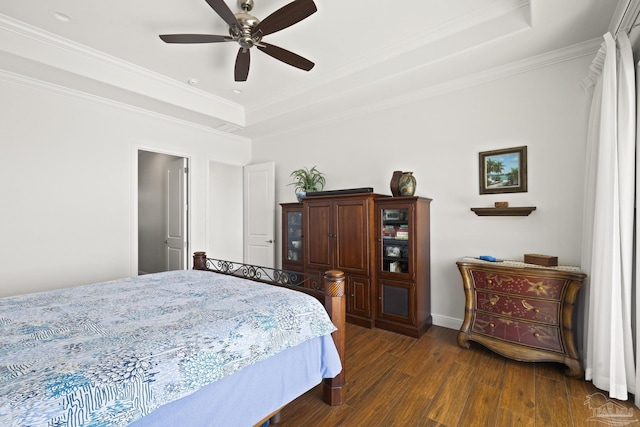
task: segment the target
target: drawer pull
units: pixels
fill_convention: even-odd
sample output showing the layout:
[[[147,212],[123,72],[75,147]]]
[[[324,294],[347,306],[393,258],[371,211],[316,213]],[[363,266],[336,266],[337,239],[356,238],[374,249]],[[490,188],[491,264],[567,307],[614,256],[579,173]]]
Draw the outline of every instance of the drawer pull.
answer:
[[[541,311],[537,308],[535,308],[534,311],[535,313],[539,313]]]
[[[489,326],[492,328],[495,328],[495,324],[492,322],[490,324],[489,322]]]
[[[540,333],[536,332],[535,331],[533,335],[535,338],[539,338],[540,337]]]
[[[490,305],[495,305],[496,303],[496,301],[492,300],[490,301]]]
[[[542,291],[544,288],[543,286],[539,285],[537,286],[537,290],[538,290]]]

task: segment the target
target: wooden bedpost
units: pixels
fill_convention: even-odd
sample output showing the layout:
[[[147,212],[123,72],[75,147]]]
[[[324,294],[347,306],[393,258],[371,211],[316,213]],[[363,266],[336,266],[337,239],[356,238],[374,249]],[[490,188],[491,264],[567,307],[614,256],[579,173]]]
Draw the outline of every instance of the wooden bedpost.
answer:
[[[331,334],[339,354],[342,365],[342,370],[336,377],[325,379],[323,385],[323,398],[324,402],[332,406],[339,406],[346,402],[345,350],[346,303],[345,288],[345,280],[343,271],[331,270],[326,272],[324,278],[325,300],[325,306],[334,324],[339,329]]]
[[[193,259],[193,269],[196,270],[205,270],[207,269],[206,264],[206,252],[202,251],[198,252],[194,252]]]

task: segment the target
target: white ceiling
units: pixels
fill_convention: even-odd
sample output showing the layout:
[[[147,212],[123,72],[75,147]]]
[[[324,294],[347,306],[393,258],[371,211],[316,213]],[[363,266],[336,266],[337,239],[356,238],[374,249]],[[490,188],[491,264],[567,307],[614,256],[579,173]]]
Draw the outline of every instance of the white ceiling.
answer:
[[[114,0],[106,3],[94,0],[7,0],[0,2],[0,67],[5,78],[36,79],[230,132],[256,140],[271,135],[444,92],[462,86],[474,84],[576,56],[594,54],[601,36],[607,31],[618,2],[614,0],[424,0],[407,3],[376,0],[315,0],[318,12],[291,27],[264,37],[264,41],[292,51],[316,63],[311,72],[300,71],[252,48],[251,67],[247,83],[233,82],[233,68],[238,46],[234,43],[196,44],[164,44],[157,35],[179,33],[228,34],[226,24],[204,0]],[[252,14],[262,20],[290,0],[256,0]],[[236,0],[225,0],[234,12],[238,10]],[[66,23],[55,17],[58,13],[70,18]],[[187,80],[197,78],[197,85],[188,85]]]

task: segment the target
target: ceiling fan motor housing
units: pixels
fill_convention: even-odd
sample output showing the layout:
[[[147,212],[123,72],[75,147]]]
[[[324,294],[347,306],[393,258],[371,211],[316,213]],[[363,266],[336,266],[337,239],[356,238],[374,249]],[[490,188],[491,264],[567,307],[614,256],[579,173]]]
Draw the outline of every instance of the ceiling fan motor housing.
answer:
[[[230,27],[229,31],[231,36],[235,38],[243,49],[248,49],[258,44],[262,38],[260,34],[252,34],[253,28],[261,21],[249,13],[242,12],[235,14],[235,16],[241,28]]]

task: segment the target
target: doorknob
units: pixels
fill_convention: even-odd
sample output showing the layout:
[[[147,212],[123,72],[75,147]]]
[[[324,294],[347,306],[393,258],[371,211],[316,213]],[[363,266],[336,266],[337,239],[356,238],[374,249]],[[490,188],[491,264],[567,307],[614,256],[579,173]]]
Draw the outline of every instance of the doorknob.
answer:
[[[264,241],[268,243],[273,243],[273,240],[271,239]]]

